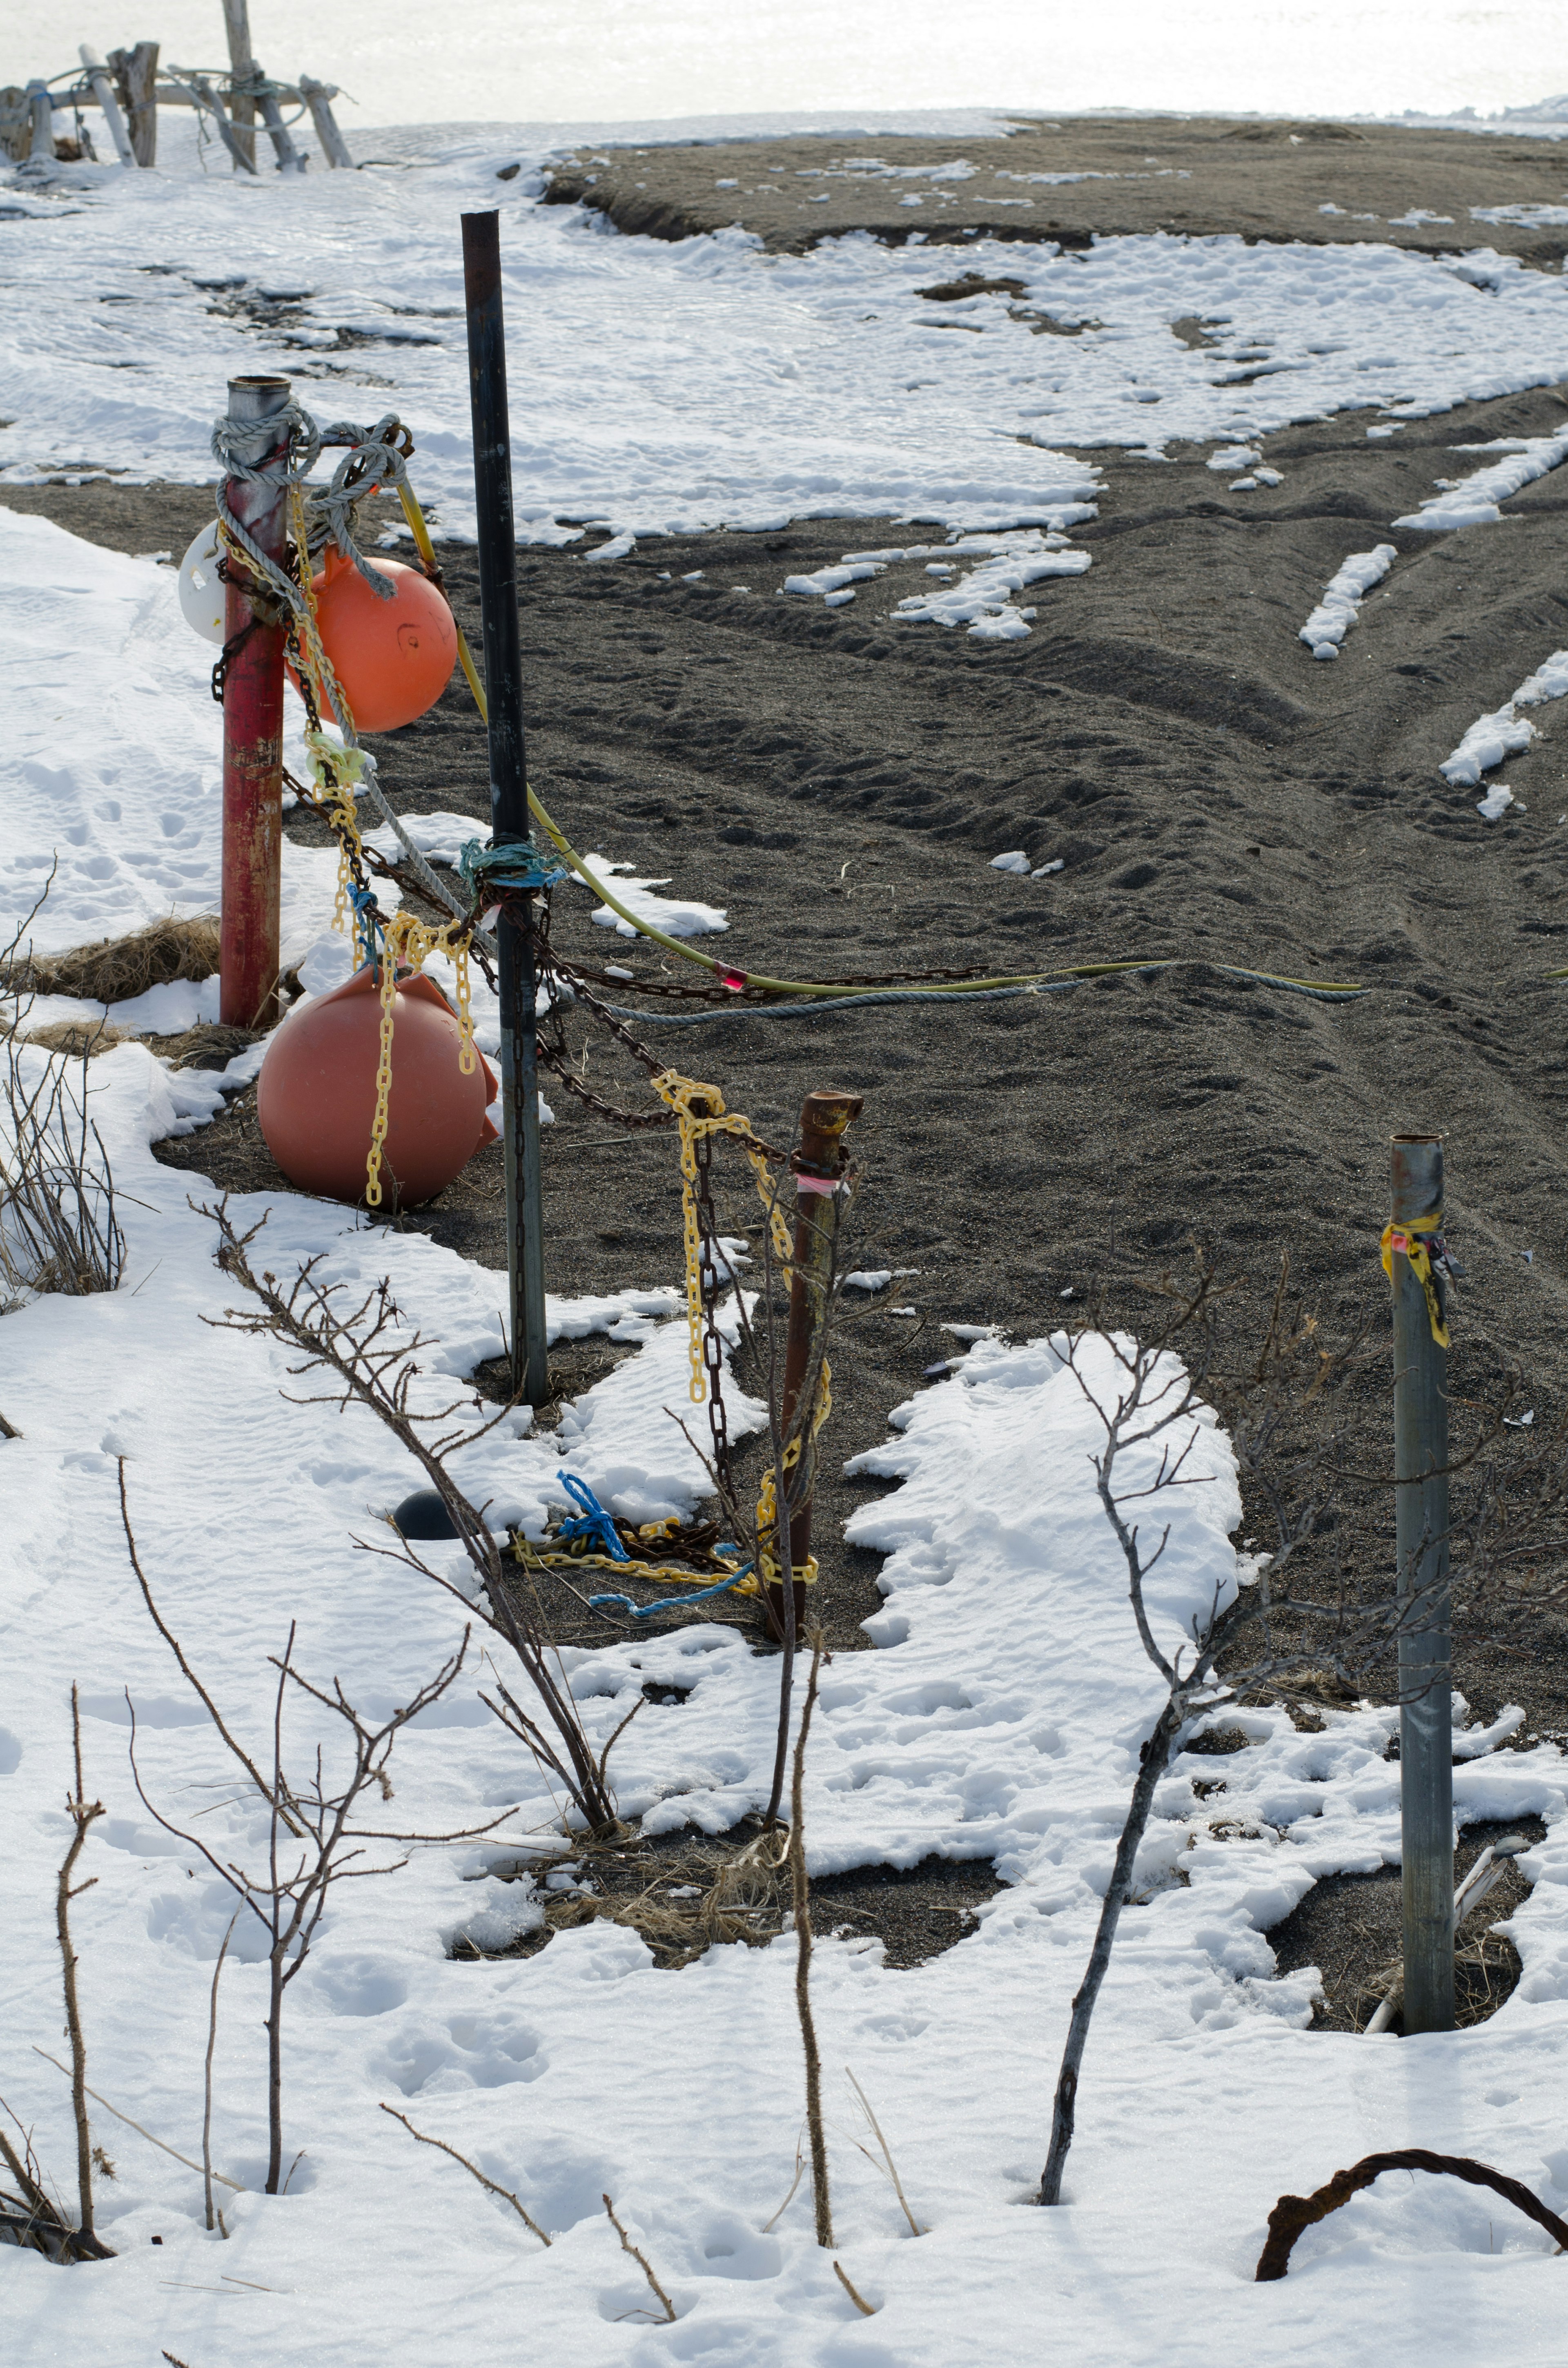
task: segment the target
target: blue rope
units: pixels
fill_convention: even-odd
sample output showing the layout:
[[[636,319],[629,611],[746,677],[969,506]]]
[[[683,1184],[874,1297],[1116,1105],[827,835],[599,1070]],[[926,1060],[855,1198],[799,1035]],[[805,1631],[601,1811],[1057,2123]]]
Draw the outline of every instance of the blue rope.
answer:
[[[489,845],[476,838],[466,842],[460,852],[458,870],[472,895],[478,896],[484,886],[523,889],[546,887],[567,876],[567,867],[549,858],[528,838],[503,840]]]
[[[630,1563],[632,1559],[620,1541],[613,1519],[584,1480],[561,1469],[556,1476],[581,1512],[562,1521],[556,1533],[561,1540],[596,1542],[613,1561]]]
[[[628,1596],[617,1594],[594,1595],[586,1600],[593,1609],[613,1604],[623,1607],[633,1619],[644,1620],[663,1611],[699,1603],[729,1591],[749,1574],[755,1565],[748,1562],[733,1571],[721,1582],[702,1589],[645,1606],[639,1606]]]

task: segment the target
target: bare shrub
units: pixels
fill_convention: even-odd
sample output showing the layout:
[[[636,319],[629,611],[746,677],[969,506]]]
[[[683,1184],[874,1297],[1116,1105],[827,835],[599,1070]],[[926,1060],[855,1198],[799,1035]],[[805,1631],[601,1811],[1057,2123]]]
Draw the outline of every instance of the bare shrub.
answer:
[[[372,1725],[349,1701],[336,1678],[328,1691],[311,1682],[292,1664],[297,1625],[291,1622],[283,1656],[268,1656],[278,1674],[271,1712],[271,1767],[261,1770],[238,1743],[156,1609],[128,1516],[123,1458],[119,1466],[122,1520],[131,1564],[148,1607],[222,1742],[259,1794],[268,1816],[265,1871],[254,1873],[218,1854],[206,1839],[172,1823],[147,1794],[137,1758],[137,1719],[131,1695],[131,1766],[138,1795],[159,1825],[201,1856],[260,1927],[266,1940],[268,1968],[268,2163],[266,2193],[278,2193],[282,2169],[282,2019],[286,1992],[306,1962],[335,1881],[392,1873],[408,1862],[406,1855],[378,1865],[361,1865],[366,1842],[414,1845],[456,1842],[488,1834],[514,1813],[510,1807],[476,1828],[430,1835],[367,1827],[355,1821],[362,1802],[392,1799],[388,1763],[398,1734],[449,1690],[465,1664],[471,1631],[431,1679],[384,1721]],[[340,1720],[348,1759],[345,1771],[330,1784],[319,1745],[308,1777],[299,1782],[287,1771],[283,1750],[284,1713],[292,1689]]]
[[[40,1292],[85,1295],[119,1287],[126,1249],[118,1216],[112,1169],[98,1130],[87,1114],[86,1063],[98,1045],[98,1022],[39,1030],[30,1050],[23,1049],[30,959],[17,951],[48,894],[46,889],[0,951],[0,998],[11,1001],[12,1012],[0,1028],[0,1313],[9,1312]],[[67,1056],[80,1064],[73,1077]]]
[[[1402,1633],[1423,1631],[1447,1577],[1401,1592],[1392,1554],[1358,1579],[1351,1571],[1343,1508],[1348,1484],[1394,1490],[1394,1476],[1358,1473],[1348,1457],[1349,1422],[1335,1411],[1337,1392],[1365,1360],[1363,1337],[1332,1349],[1291,1290],[1284,1259],[1261,1346],[1236,1360],[1215,1324],[1223,1292],[1200,1255],[1190,1285],[1161,1284],[1165,1315],[1147,1341],[1131,1341],[1091,1322],[1070,1342],[1066,1360],[1103,1431],[1094,1465],[1097,1496],[1126,1566],[1130,1604],[1142,1648],[1167,1691],[1141,1760],[1085,1975],[1074,2000],[1039,2200],[1055,2205],[1074,2131],[1079,2066],[1156,1789],[1185,1725],[1228,1704],[1313,1694],[1354,1701],[1392,1668]],[[1568,1589],[1568,1418],[1543,1436],[1508,1427],[1513,1382],[1498,1405],[1466,1407],[1474,1433],[1448,1466],[1466,1481],[1448,1544],[1454,1596],[1469,1633],[1492,1638],[1528,1627]],[[1162,1650],[1148,1616],[1145,1589],[1171,1534],[1146,1525],[1141,1511],[1197,1480],[1187,1469],[1198,1435],[1191,1426],[1212,1408],[1226,1427],[1252,1513],[1271,1529],[1271,1545],[1227,1603],[1217,1592],[1172,1657]],[[1146,1486],[1125,1486],[1117,1466],[1140,1448],[1158,1451],[1154,1475]],[[1084,1353],[1091,1338],[1108,1355],[1115,1378],[1110,1396],[1090,1385]]]
[[[42,1292],[82,1295],[116,1290],[122,1279],[126,1251],[111,1165],[97,1124],[87,1114],[86,1054],[82,1054],[75,1076],[64,1056],[31,1051],[11,1036],[0,1053],[0,1313]]]
[[[513,1650],[539,1699],[540,1716],[526,1709],[499,1680],[500,1703],[481,1697],[556,1783],[591,1834],[613,1832],[619,1825],[606,1770],[610,1744],[595,1753],[551,1643],[525,1602],[511,1593],[501,1548],[450,1473],[448,1459],[457,1448],[470,1446],[491,1427],[448,1429],[455,1406],[427,1417],[415,1413],[409,1400],[424,1336],[406,1334],[386,1280],[352,1304],[342,1288],[321,1281],[318,1258],[302,1264],[288,1286],[268,1271],[256,1275],[247,1255],[262,1226],[238,1235],[223,1204],[198,1209],[218,1227],[217,1265],[258,1304],[256,1312],[228,1310],[221,1321],[228,1329],[278,1338],[304,1353],[290,1377],[321,1372],[330,1383],[325,1395],[298,1403],[363,1406],[389,1429],[437,1488],[483,1592],[477,1606],[404,1543],[399,1553],[378,1547],[471,1607],[487,1628]]]

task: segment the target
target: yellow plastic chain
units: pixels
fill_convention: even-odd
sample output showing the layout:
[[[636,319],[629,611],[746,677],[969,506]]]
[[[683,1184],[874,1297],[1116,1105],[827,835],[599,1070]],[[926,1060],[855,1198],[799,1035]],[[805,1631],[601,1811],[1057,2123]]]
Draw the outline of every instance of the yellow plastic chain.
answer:
[[[443,925],[429,925],[409,911],[398,911],[384,927],[380,975],[380,1053],[376,1086],[376,1100],[367,1167],[366,1202],[378,1207],[382,1198],[380,1175],[388,1124],[397,982],[400,966],[417,973],[433,951],[449,952],[455,967],[460,1032],[460,1068],[463,1075],[473,1075],[479,1062],[471,1023],[468,923],[455,919]]]
[[[775,1468],[769,1464],[762,1476],[756,1515],[758,1543],[758,1569],[762,1584],[772,1586],[781,1583],[781,1567],[771,1543],[778,1539],[778,1511]],[[813,1442],[832,1411],[831,1370],[825,1357],[821,1367],[817,1397],[811,1419],[810,1436]],[[807,1586],[816,1583],[820,1569],[815,1556],[809,1556],[803,1564],[793,1564],[793,1580]],[[799,1462],[802,1447],[802,1434],[799,1434],[787,1445],[783,1460],[786,1473]]]
[[[671,1069],[652,1079],[653,1088],[676,1114],[679,1131],[690,1364],[689,1399],[695,1406],[706,1403],[707,1384],[702,1345],[703,1318],[700,1235],[696,1194],[698,1142],[717,1133],[727,1133],[738,1140],[752,1165],[758,1194],[767,1209],[775,1253],[782,1263],[789,1264],[793,1247],[763,1148],[744,1115],[729,1113],[719,1087],[691,1080]],[[705,1101],[705,1111],[693,1106]]]

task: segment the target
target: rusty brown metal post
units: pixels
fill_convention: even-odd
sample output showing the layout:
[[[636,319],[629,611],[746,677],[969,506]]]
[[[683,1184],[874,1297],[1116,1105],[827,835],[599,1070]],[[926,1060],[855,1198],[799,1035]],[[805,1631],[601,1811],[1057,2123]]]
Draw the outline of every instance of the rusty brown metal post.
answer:
[[[802,1107],[799,1147],[791,1161],[797,1187],[793,1265],[787,1338],[781,1432],[788,1441],[804,1387],[820,1369],[821,1340],[827,1318],[839,1220],[838,1190],[847,1165],[843,1138],[848,1126],[862,1112],[862,1097],[825,1087],[807,1095]],[[809,1407],[804,1413],[801,1453],[807,1482],[803,1501],[790,1512],[789,1548],[793,1568],[801,1568],[811,1556],[813,1464]],[[806,1610],[806,1585],[798,1579],[791,1584],[792,1619],[786,1606],[782,1583],[765,1587],[764,1599],[769,1624],[777,1636],[791,1645],[802,1629]],[[776,1492],[782,1504],[790,1474],[776,1474]]]
[[[1441,1256],[1444,1190],[1441,1138],[1394,1137],[1391,1156],[1394,1365],[1395,1497],[1398,1568],[1403,1964],[1403,2026],[1407,2034],[1454,2029],[1452,1726],[1450,1656],[1448,1352],[1435,1336],[1424,1282],[1404,1250],[1430,1244],[1428,1258]],[[1437,1305],[1442,1308],[1441,1274],[1433,1279]]]
[[[270,1027],[278,1018],[284,666],[282,628],[255,620],[241,578],[241,563],[232,558],[226,589],[221,948],[221,1016],[223,1023],[248,1029]],[[266,554],[280,564],[284,562],[287,527],[285,488],[286,437],[268,453],[265,424],[290,401],[290,381],[283,377],[256,376],[229,381],[229,420],[252,429],[261,448],[257,463],[270,472],[263,484],[231,477],[224,487],[231,510]]]

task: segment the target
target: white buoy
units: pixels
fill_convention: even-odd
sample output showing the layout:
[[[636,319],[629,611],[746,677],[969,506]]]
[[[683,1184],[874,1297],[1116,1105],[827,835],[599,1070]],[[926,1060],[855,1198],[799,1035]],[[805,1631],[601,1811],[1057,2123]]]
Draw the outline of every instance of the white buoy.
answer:
[[[179,569],[178,596],[184,618],[199,635],[221,647],[225,640],[225,587],[217,572],[220,551],[218,522],[214,518],[189,545]]]

